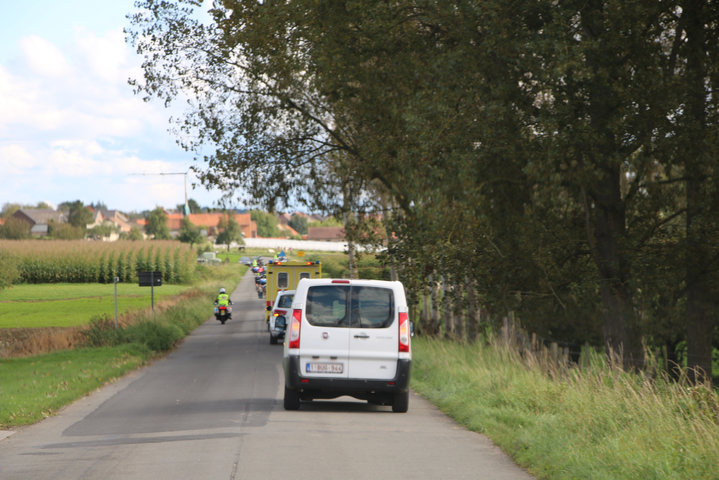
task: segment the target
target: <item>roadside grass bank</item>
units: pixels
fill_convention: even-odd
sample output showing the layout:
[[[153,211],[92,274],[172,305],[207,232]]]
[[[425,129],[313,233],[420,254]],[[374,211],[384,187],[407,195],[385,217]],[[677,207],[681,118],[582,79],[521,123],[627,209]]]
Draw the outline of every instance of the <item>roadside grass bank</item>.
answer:
[[[688,388],[659,378],[651,380],[641,376],[609,369],[600,356],[583,360],[582,368],[560,369],[493,344],[475,343],[471,344],[416,337],[413,341],[412,388],[469,429],[486,435],[519,463],[539,479],[717,479],[719,475],[719,404],[716,393],[705,387]]]
[[[0,359],[0,429],[7,429],[34,423],[55,413],[59,409],[83,396],[162,355],[171,350],[180,340],[212,315],[212,303],[220,286],[230,289],[234,289],[247,269],[236,265],[226,265],[204,269],[200,280],[174,304],[167,303],[153,312],[148,309],[133,314],[131,319],[115,329],[113,317],[99,316],[80,332],[82,339],[80,348],[21,358]]]

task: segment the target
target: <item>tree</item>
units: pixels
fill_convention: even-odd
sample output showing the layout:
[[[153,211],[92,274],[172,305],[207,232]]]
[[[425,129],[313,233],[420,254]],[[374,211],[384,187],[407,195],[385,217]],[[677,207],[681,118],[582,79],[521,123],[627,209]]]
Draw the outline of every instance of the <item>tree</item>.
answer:
[[[184,216],[181,221],[180,233],[178,237],[179,240],[184,243],[190,243],[191,246],[198,243],[202,240],[202,236],[200,228],[191,223],[188,216]]]
[[[216,244],[225,244],[229,252],[230,244],[234,242],[244,244],[241,229],[233,215],[228,213],[220,220],[219,229],[221,230],[216,239]]]
[[[120,234],[120,238],[122,239],[134,241],[143,240],[143,236],[141,231],[137,228],[136,227],[132,227],[129,232],[126,233],[124,232]]]
[[[2,209],[0,212],[0,217],[4,218],[8,218],[12,216],[16,211],[22,208],[22,204],[12,203],[4,203]]]
[[[79,199],[73,202],[65,202],[61,205],[68,209],[68,223],[75,227],[85,229],[87,225],[93,221],[93,215],[91,210],[83,204]]]
[[[30,237],[30,233],[31,227],[29,223],[13,216],[6,218],[6,219],[4,224],[0,226],[0,238],[11,239],[16,240],[28,238]]]
[[[716,151],[719,146],[719,116],[716,112],[719,105],[715,93],[719,80],[719,69],[715,60],[719,50],[719,28],[715,21],[706,20],[719,14],[719,7],[712,2],[701,0],[688,0],[681,3],[681,20],[677,26],[679,39],[683,33],[686,38],[684,42],[676,42],[682,47],[679,53],[685,60],[684,64],[676,66],[679,71],[682,106],[678,121],[679,127],[678,143],[681,148],[678,160],[683,161],[686,193],[686,215],[685,219],[686,249],[685,282],[687,291],[686,298],[688,364],[690,371],[690,378],[700,384],[712,378],[712,341],[718,326],[719,302],[716,293],[719,283],[719,251],[716,240],[719,235],[719,190],[718,186]]]
[[[75,226],[69,223],[50,223],[49,228],[48,235],[54,239],[71,240],[77,240],[82,239],[85,235],[86,228],[84,227]]]
[[[145,226],[145,233],[152,236],[155,239],[162,240],[171,238],[167,221],[169,217],[162,207],[157,207],[149,213],[146,218],[148,223]]]
[[[260,210],[251,210],[250,212],[252,220],[256,222],[257,226],[257,234],[261,237],[280,237],[281,233],[278,224],[278,220],[274,215]]]
[[[308,221],[306,216],[297,214],[293,214],[288,223],[290,227],[291,227],[299,233],[303,235],[306,235],[308,231]]]
[[[320,2],[300,0],[291,2],[216,2],[211,25],[201,25],[180,2],[143,2],[146,11],[133,17],[130,38],[145,57],[144,84],[136,84],[137,92],[169,102],[190,91],[193,111],[178,124],[190,149],[214,145],[202,180],[230,190],[244,184],[257,201],[268,208],[293,196],[321,211],[342,217],[348,232],[363,232],[354,223],[382,211],[385,224],[388,260],[397,266],[415,304],[427,285],[446,284],[444,302],[477,303],[495,320],[514,311],[527,328],[555,340],[603,345],[609,353],[622,352],[626,368],[642,364],[641,340],[670,345],[687,339],[691,364],[709,375],[718,301],[708,294],[719,286],[719,193],[716,185],[717,101],[719,37],[715,21],[719,6],[705,0],[616,2],[602,0],[555,2],[470,1]]]
[[[189,200],[188,198],[188,204],[190,211],[190,213],[201,213],[203,209],[202,208],[198,203],[196,200],[190,198]],[[179,212],[184,212],[185,206],[184,204],[178,204],[176,208]]]

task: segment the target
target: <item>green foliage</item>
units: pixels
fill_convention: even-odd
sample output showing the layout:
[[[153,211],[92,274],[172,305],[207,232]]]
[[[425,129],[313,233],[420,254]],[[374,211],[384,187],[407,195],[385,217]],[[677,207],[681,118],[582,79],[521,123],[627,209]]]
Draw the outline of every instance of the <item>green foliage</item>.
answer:
[[[68,222],[73,226],[85,230],[87,225],[93,221],[93,216],[92,211],[79,200],[66,204],[69,209],[68,216]]]
[[[200,228],[191,223],[188,216],[184,216],[181,222],[180,234],[179,234],[178,238],[181,242],[188,243],[192,246],[193,245],[200,242],[202,240],[202,236]]]
[[[95,226],[87,230],[87,235],[89,238],[100,239],[107,237],[109,237],[114,233],[119,233],[120,229],[116,225],[109,223],[103,223],[105,224]]]
[[[330,216],[320,221],[314,221],[308,222],[308,227],[339,227],[344,226],[343,222],[334,216]]]
[[[85,226],[80,227],[67,223],[50,223],[48,233],[51,238],[59,240],[77,240],[82,239],[85,235]]]
[[[227,245],[228,250],[231,243],[236,242],[234,243],[245,244],[242,235],[241,228],[237,222],[233,215],[227,214],[226,216],[222,217],[218,226],[221,231],[217,237],[215,243]]]
[[[306,235],[308,231],[308,221],[306,217],[302,215],[294,214],[290,219],[288,223],[290,227],[291,227],[295,230],[302,235]]]
[[[18,277],[19,275],[16,258],[8,252],[0,249],[0,290],[11,287]]]
[[[132,227],[130,231],[126,233],[124,232],[120,234],[120,239],[125,240],[129,240],[134,241],[143,240],[142,232],[137,228],[136,227]]]
[[[281,237],[282,233],[278,226],[278,221],[276,217],[270,213],[259,210],[251,210],[250,212],[252,221],[256,221],[258,236],[263,237]]]
[[[201,24],[184,2],[139,2],[146,10],[132,17],[129,38],[145,58],[143,82],[135,82],[138,93],[170,103],[179,92],[196,91],[194,109],[178,122],[185,146],[202,154],[205,143],[213,146],[203,177],[210,184],[233,191],[240,185],[271,211],[276,203],[292,199],[340,216],[355,240],[368,232],[355,223],[382,212],[388,264],[395,265],[413,300],[428,296],[425,290],[440,280],[448,292],[440,301],[462,307],[472,303],[497,318],[516,313],[530,330],[551,338],[579,344],[589,342],[625,352],[626,367],[642,362],[641,338],[662,346],[687,340],[690,362],[709,371],[718,315],[719,255],[719,197],[715,153],[719,148],[719,99],[712,93],[719,82],[717,26],[703,19],[719,17],[719,4],[708,2],[524,2],[454,0],[445,2],[219,2],[208,24]],[[277,235],[256,215],[261,236]],[[192,42],[176,34],[178,25],[193,33]]]
[[[25,239],[30,237],[30,230],[31,228],[29,223],[16,217],[8,217],[3,225],[0,225],[0,238],[15,240]]]
[[[167,223],[168,217],[167,213],[160,207],[157,207],[148,214],[146,219],[147,223],[145,226],[145,233],[157,240],[165,240],[171,238],[169,228]]]
[[[7,219],[11,217],[15,212],[24,207],[20,204],[14,203],[4,203],[0,212],[0,218],[4,218]]]

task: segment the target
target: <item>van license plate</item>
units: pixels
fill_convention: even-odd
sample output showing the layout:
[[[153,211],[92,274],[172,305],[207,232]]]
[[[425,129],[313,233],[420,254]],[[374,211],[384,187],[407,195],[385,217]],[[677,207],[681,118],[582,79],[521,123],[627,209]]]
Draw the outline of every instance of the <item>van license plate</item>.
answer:
[[[326,363],[308,362],[306,365],[306,373],[324,373],[339,374],[343,373],[343,363]]]

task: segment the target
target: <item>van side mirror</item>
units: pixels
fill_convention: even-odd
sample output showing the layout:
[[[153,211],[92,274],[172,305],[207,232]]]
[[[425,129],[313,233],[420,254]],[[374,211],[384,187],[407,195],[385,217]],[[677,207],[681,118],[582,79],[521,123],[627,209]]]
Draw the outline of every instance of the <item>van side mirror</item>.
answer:
[[[272,306],[267,306],[266,309],[266,311],[270,312],[272,310]]]
[[[414,322],[410,320],[410,337],[413,337],[415,332],[415,327]]]

